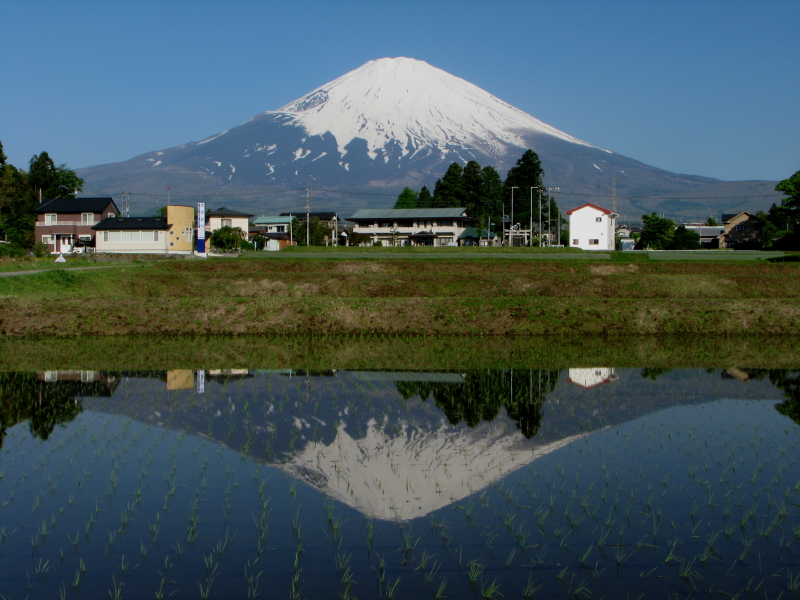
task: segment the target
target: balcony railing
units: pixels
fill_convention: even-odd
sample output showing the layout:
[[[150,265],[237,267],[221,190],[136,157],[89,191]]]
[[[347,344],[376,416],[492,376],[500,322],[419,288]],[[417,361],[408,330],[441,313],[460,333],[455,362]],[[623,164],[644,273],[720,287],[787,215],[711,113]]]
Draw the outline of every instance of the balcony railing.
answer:
[[[62,221],[40,222],[36,221],[36,226],[43,226],[41,227],[50,226],[93,226],[96,224],[94,221],[90,222],[78,221]]]

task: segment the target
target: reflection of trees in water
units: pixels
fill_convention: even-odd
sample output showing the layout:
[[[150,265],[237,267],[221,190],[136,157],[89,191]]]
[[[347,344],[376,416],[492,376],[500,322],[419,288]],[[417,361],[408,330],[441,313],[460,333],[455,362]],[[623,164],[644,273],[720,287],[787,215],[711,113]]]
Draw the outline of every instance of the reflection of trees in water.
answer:
[[[418,396],[424,401],[431,397],[438,408],[442,410],[451,424],[456,425],[463,422],[473,428],[483,421],[490,422],[504,409],[526,438],[532,438],[538,431],[542,417],[541,408],[546,397],[554,388],[559,377],[560,371],[543,369],[538,370],[510,369],[506,370],[475,370],[462,373],[464,383],[442,382],[423,382],[397,381],[396,386],[398,391],[405,400]]]
[[[57,425],[71,421],[82,411],[82,404],[74,399],[79,396],[92,396],[109,395],[108,382],[100,381],[85,382],[77,381],[59,381],[49,382],[41,380],[36,372],[0,372],[0,448],[2,445],[6,430],[20,422],[28,420],[31,433],[45,441]]]
[[[782,403],[775,405],[776,410],[780,413],[790,418],[800,425],[800,371],[794,370],[768,370],[770,380],[775,386],[782,390],[786,398]]]

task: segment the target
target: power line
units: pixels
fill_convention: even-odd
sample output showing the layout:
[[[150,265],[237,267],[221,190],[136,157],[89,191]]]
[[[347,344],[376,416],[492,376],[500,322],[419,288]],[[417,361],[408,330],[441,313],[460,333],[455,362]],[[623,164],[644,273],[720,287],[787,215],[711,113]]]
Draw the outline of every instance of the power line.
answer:
[[[772,194],[733,196],[724,195],[718,196],[657,196],[625,195],[621,197],[630,200],[728,200],[770,198],[778,198],[777,192]],[[185,195],[170,195],[171,199],[194,199],[203,198],[210,199],[230,197],[239,197],[272,195],[299,192],[306,192],[307,188],[292,189],[276,191],[262,191],[236,192],[208,195],[195,194]],[[317,192],[336,194],[386,197],[397,198],[397,194],[346,191],[340,190],[317,189]],[[562,193],[567,196],[606,198],[613,198],[613,194],[593,194],[572,192],[562,189]],[[122,195],[126,193],[135,196],[164,198],[164,194],[157,194],[134,192],[117,192],[110,195]],[[618,193],[617,198],[621,198]]]

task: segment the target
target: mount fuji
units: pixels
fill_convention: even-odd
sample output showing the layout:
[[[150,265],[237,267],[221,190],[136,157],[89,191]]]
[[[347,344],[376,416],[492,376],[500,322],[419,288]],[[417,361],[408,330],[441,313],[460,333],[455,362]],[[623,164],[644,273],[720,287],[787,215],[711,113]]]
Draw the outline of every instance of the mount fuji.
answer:
[[[618,212],[631,211],[634,215],[654,211],[691,216],[760,208],[780,197],[770,181],[726,182],[709,178],[671,173],[592,145],[540,121],[474,85],[422,61],[406,58],[385,58],[369,62],[274,111],[263,112],[247,122],[197,142],[145,154],[123,162],[77,170],[86,181],[86,193],[116,195],[126,190],[143,194],[163,193],[168,185],[178,197],[236,196],[223,201],[230,207],[234,205],[260,211],[298,206],[301,198],[297,190],[312,180],[316,207],[354,208],[391,205],[391,196],[404,187],[431,187],[452,162],[478,161],[482,166],[493,165],[503,176],[528,147],[538,152],[545,172],[545,185],[560,187],[566,199],[609,204],[613,178],[619,195]]]

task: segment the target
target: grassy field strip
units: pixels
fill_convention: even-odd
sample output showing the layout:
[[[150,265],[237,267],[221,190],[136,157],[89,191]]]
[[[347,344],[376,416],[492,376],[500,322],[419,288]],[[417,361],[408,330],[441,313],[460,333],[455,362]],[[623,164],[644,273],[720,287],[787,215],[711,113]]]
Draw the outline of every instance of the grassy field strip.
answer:
[[[309,260],[302,258],[263,260],[164,261],[142,268],[47,271],[36,277],[0,277],[0,334],[15,336],[40,335],[73,336],[124,335],[368,334],[473,335],[569,335],[614,336],[678,334],[692,336],[768,335],[800,335],[800,266],[796,263],[766,263],[759,261],[651,261],[641,257],[630,262],[615,257],[611,261],[450,260]]]
[[[71,271],[81,271],[116,268],[133,267],[142,267],[147,266],[142,264],[124,264],[120,265],[94,266],[83,267],[83,266],[78,267],[46,268],[34,270],[20,271],[10,271],[0,272],[0,277],[5,276],[28,275],[52,272],[67,269]]]
[[[457,371],[467,369],[547,368],[594,367],[599,366],[666,369],[675,368],[800,368],[800,337],[734,336],[720,338],[676,336],[634,336],[594,339],[587,336],[532,337],[472,336],[342,336],[330,335],[252,336],[154,336],[99,336],[82,338],[77,352],[63,352],[64,338],[0,338],[0,371],[69,369],[96,370],[232,368],[271,369],[299,368],[324,371],[331,369],[366,370]]]

